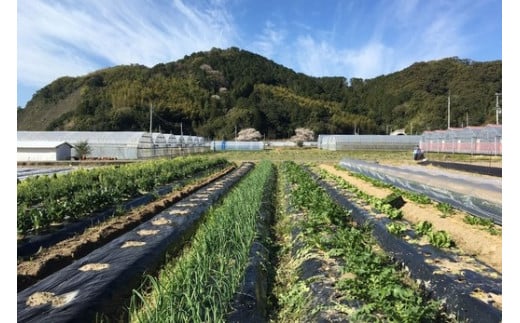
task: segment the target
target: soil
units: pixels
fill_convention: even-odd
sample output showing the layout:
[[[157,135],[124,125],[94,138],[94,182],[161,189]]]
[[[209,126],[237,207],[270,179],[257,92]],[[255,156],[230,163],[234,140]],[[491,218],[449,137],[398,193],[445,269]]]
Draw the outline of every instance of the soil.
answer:
[[[112,218],[86,230],[83,233],[62,241],[51,247],[47,248],[43,248],[29,259],[25,260],[18,260],[17,269],[18,282],[17,286],[18,292],[26,288],[54,272],[62,268],[116,237],[136,227],[141,223],[151,218],[155,215],[181,199],[207,184],[230,172],[236,166],[232,166],[210,176],[198,181],[179,190],[174,191],[145,206],[137,208],[123,215]]]
[[[138,225],[182,198],[215,179],[231,171],[232,167],[199,182],[171,193],[148,205],[134,210],[121,216],[113,218],[74,237],[63,241],[50,248],[42,249],[28,260],[19,260],[17,265],[18,279],[18,291],[23,290],[46,276],[78,259],[101,245]],[[435,230],[445,230],[455,242],[460,261],[456,263],[444,264],[435,264],[449,272],[458,272],[461,266],[481,272],[481,263],[488,265],[500,273],[502,272],[502,246],[501,227],[497,226],[498,235],[493,235],[482,228],[465,223],[463,219],[466,214],[462,212],[456,212],[446,217],[433,205],[420,205],[403,197],[406,203],[401,209],[404,215],[403,219],[411,224],[426,220],[432,223]],[[382,199],[392,192],[388,189],[375,187],[369,183],[351,175],[348,171],[342,171],[329,164],[321,164],[320,167],[334,175],[340,176],[356,187],[368,194]],[[493,302],[499,309],[502,305],[502,296],[486,293],[480,293],[489,301]],[[426,243],[423,241],[418,241],[414,243]]]
[[[443,230],[447,232],[455,243],[456,247],[453,251],[458,255],[459,262],[439,263],[435,260],[437,266],[446,272],[457,273],[462,269],[469,269],[478,272],[483,272],[482,263],[494,269],[501,274],[502,272],[502,239],[500,226],[494,226],[500,234],[494,235],[482,227],[468,224],[463,221],[464,217],[467,213],[456,211],[450,215],[446,216],[432,204],[425,205],[416,203],[403,197],[406,203],[401,209],[403,214],[403,219],[412,225],[424,221],[428,221],[432,223],[434,230]],[[338,170],[332,165],[323,164],[318,166],[334,175],[339,176],[362,191],[372,196],[379,198],[385,198],[393,192],[390,189],[377,187],[352,175],[346,170]],[[499,309],[502,305],[502,295],[490,295],[486,294],[481,296],[491,300]],[[417,241],[413,243],[423,244],[427,241]]]

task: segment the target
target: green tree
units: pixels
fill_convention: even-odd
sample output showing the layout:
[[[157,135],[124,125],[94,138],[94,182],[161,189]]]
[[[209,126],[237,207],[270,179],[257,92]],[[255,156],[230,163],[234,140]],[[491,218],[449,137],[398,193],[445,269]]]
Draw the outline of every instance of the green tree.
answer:
[[[78,156],[81,160],[85,159],[86,156],[92,152],[92,148],[91,147],[88,143],[88,141],[84,140],[86,141],[81,141],[75,144],[74,147],[78,155]]]
[[[305,127],[317,133],[344,133],[385,134],[388,128],[409,128],[418,134],[425,130],[445,129],[447,124],[447,97],[451,93],[450,120],[452,126],[468,125],[476,126],[495,122],[495,93],[502,93],[502,61],[478,62],[454,57],[433,61],[415,63],[401,71],[369,79],[338,77],[313,77],[298,73],[256,54],[233,47],[227,50],[214,48],[210,51],[194,53],[174,62],[158,64],[151,68],[135,64],[119,66],[98,70],[81,77],[62,77],[39,90],[23,109],[17,109],[17,130],[112,131],[148,131],[150,118],[149,107],[153,104],[153,124],[167,131],[178,131],[177,125],[182,121],[186,132],[207,137],[234,138],[234,127],[259,129],[268,139],[291,137],[291,129]]]

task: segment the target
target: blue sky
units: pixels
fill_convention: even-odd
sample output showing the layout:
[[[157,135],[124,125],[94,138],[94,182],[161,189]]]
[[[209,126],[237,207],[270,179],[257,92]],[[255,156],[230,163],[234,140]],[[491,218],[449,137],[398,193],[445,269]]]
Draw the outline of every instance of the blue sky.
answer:
[[[313,76],[336,76],[370,78],[398,71],[416,62],[433,60],[454,56],[480,61],[502,60],[502,2],[497,0],[299,0],[155,0],[116,0],[54,1],[18,0],[17,5],[17,106],[24,106],[38,89],[63,76],[81,76],[105,67],[134,63],[148,66],[175,61],[194,52],[235,46],[261,55],[298,72]]]

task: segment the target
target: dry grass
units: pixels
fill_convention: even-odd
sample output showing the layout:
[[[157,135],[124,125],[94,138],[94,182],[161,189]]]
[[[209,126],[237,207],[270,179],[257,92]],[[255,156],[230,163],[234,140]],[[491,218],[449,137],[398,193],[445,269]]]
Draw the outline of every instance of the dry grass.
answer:
[[[299,162],[315,162],[325,164],[337,164],[344,158],[358,159],[376,162],[396,163],[405,164],[415,164],[412,158],[412,150],[408,151],[363,151],[359,150],[351,151],[335,151],[323,150],[315,148],[281,148],[279,149],[268,149],[261,151],[237,151],[215,152],[209,153],[213,156],[222,157],[235,162],[251,161],[255,162],[265,159],[277,162],[288,160]],[[502,160],[501,156],[479,156],[438,153],[427,153],[427,158],[431,160],[445,161],[478,164],[487,164],[500,167]]]

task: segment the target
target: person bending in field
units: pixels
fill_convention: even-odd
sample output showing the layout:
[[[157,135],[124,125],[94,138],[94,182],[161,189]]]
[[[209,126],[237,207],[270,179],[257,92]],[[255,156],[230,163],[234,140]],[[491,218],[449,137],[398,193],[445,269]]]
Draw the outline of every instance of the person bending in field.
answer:
[[[420,160],[424,159],[424,154],[418,145],[414,148],[413,155],[414,160]]]

